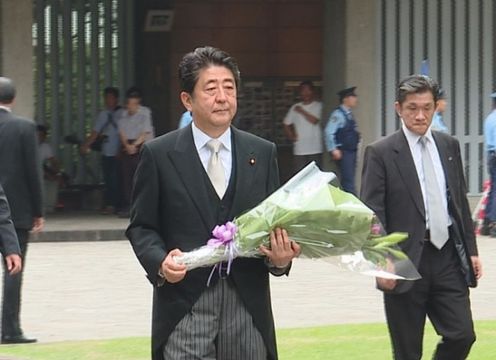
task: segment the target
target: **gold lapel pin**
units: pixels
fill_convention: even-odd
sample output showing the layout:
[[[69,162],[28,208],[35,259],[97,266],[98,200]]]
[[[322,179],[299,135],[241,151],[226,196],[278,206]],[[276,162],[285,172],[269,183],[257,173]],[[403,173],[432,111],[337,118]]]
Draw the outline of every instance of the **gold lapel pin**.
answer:
[[[249,160],[249,164],[253,166],[253,164],[254,166],[256,162],[255,158],[250,158]]]

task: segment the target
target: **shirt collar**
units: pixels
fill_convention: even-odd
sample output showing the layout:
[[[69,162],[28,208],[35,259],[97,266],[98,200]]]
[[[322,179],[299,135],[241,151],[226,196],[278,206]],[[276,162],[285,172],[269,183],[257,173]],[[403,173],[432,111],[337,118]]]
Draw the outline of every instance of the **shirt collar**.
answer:
[[[0,105],[0,109],[2,109],[10,113],[11,112],[12,112],[11,108],[3,105]]]
[[[212,138],[197,127],[193,120],[192,125],[192,129],[193,137],[196,149],[200,151]],[[231,152],[231,128],[229,127],[221,136],[217,138],[222,144],[224,148]]]
[[[412,149],[419,141],[422,136],[415,133],[409,130],[404,123],[403,119],[401,119],[402,123],[402,128],[403,132],[405,135],[408,142],[410,148]],[[427,131],[423,136],[433,143],[434,143],[434,140],[432,134],[431,128],[429,127]]]

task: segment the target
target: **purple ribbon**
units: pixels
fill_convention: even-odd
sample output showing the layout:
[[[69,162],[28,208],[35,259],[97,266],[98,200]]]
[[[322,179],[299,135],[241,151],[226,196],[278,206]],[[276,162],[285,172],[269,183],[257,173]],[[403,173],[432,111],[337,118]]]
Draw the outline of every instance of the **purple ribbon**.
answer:
[[[225,251],[228,255],[227,275],[229,275],[231,269],[231,265],[237,253],[235,244],[234,239],[237,229],[236,225],[232,222],[228,222],[223,225],[217,225],[212,232],[213,237],[207,242],[207,246],[214,248],[217,248],[221,246],[225,246]],[[207,282],[207,286],[209,287],[212,276],[217,268],[220,276],[222,271],[221,263],[218,263],[213,267]]]

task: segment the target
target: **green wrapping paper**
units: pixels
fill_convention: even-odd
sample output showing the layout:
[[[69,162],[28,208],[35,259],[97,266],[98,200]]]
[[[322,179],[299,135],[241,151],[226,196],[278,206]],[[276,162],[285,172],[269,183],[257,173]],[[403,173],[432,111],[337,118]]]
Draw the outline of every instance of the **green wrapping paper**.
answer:
[[[211,266],[224,261],[231,263],[235,257],[261,257],[259,250],[260,245],[270,246],[269,237],[270,232],[277,227],[286,229],[289,237],[301,246],[301,257],[326,260],[345,267],[350,270],[368,275],[395,279],[412,280],[419,279],[420,275],[406,255],[396,245],[407,238],[407,233],[396,233],[385,235],[381,225],[372,211],[353,195],[329,184],[335,174],[320,171],[315,164],[311,163],[297,174],[284,185],[254,208],[234,219],[235,231],[233,225],[215,227],[214,233],[216,237],[200,248],[186,253],[176,258],[176,262],[185,264],[189,270],[203,266]]]

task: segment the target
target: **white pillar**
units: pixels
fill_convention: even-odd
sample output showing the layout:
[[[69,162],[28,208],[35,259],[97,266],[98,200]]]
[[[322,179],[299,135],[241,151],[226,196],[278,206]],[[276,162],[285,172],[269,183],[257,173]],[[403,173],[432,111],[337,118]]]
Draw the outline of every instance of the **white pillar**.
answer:
[[[19,115],[33,119],[34,113],[34,71],[32,34],[33,16],[33,0],[2,0],[0,3],[1,8],[0,31],[1,40],[0,45],[1,66],[0,74],[10,78],[15,82],[17,90],[17,97],[14,106],[14,111]]]

